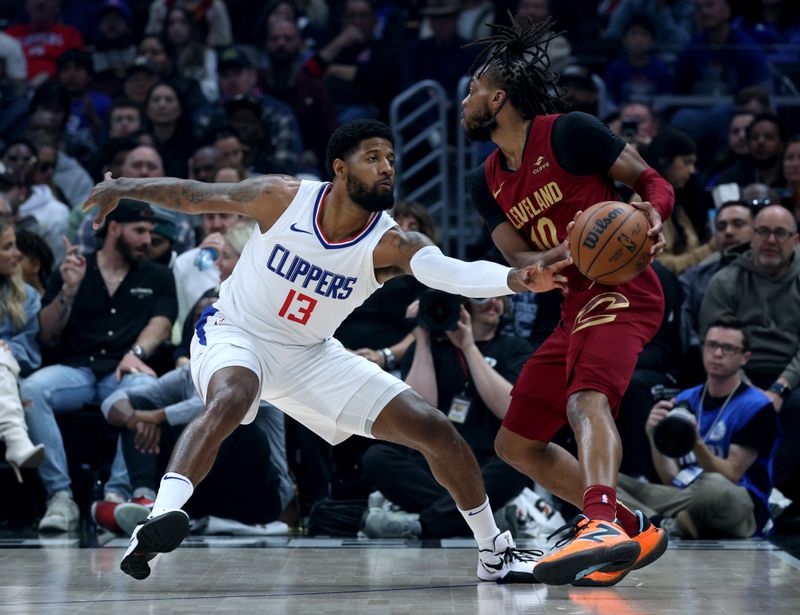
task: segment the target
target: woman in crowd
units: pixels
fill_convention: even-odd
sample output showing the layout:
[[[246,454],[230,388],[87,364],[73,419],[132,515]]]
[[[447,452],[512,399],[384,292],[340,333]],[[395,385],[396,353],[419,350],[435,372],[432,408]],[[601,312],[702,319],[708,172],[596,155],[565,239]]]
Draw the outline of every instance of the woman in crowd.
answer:
[[[701,244],[687,210],[686,196],[683,191],[696,172],[696,147],[692,138],[677,130],[664,128],[653,140],[645,152],[645,159],[655,169],[672,185],[677,195],[674,209],[670,218],[664,222],[664,233],[667,244],[665,251],[658,259],[672,274],[679,275],[687,268],[698,263],[710,255],[713,250],[709,244]]]
[[[41,307],[39,293],[23,281],[20,268],[21,254],[17,247],[14,227],[5,220],[0,220],[0,440],[4,441],[6,447],[5,458],[14,470],[18,480],[22,482],[19,468],[35,468],[44,460],[44,445],[33,445],[29,437],[22,404],[19,395],[17,380],[20,374],[24,375],[39,367],[41,363],[40,351],[36,340],[39,330],[38,314]]]
[[[198,82],[203,94],[209,102],[215,102],[219,96],[219,91],[217,79],[217,62],[215,52],[203,44],[200,30],[197,23],[186,9],[174,5],[167,11],[163,32],[164,40],[168,55],[174,59],[174,70],[181,77]]]
[[[166,177],[186,177],[188,172],[187,161],[196,149],[196,143],[192,130],[191,120],[182,97],[177,88],[167,81],[159,81],[150,89],[145,100],[145,116],[150,133],[154,140],[155,146],[162,158]]]

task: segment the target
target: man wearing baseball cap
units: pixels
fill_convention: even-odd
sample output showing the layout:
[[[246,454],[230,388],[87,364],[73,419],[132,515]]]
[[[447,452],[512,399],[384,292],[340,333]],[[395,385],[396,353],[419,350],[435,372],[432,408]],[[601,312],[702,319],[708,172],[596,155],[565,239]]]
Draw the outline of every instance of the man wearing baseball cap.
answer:
[[[153,207],[142,201],[124,199],[98,232],[103,239],[102,249],[85,257],[65,239],[67,255],[59,270],[51,276],[42,302],[40,342],[57,354],[63,363],[47,366],[33,373],[21,386],[20,396],[27,408],[27,419],[31,438],[49,448],[39,471],[48,496],[47,510],[39,525],[42,531],[68,531],[78,529],[79,511],[73,499],[66,455],[55,415],[80,410],[86,403],[98,403],[116,389],[143,383],[155,378],[155,372],[146,362],[169,335],[177,309],[174,280],[169,268],[146,260],[155,218]],[[106,499],[124,499],[129,495],[124,462],[119,453],[112,467],[112,475],[106,486]]]

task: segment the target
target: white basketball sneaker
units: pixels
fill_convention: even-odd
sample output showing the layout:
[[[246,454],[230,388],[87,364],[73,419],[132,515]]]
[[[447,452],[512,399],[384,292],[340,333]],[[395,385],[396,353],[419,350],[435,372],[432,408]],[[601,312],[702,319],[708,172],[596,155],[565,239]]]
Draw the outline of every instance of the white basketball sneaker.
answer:
[[[140,580],[147,578],[151,571],[151,564],[162,553],[170,552],[177,548],[189,532],[189,516],[182,510],[171,510],[148,519],[133,530],[129,546],[124,555],[120,565],[122,571],[135,579]]]
[[[515,548],[515,544],[510,532],[506,531],[495,536],[492,549],[480,549],[477,575],[480,580],[502,583],[538,583],[534,569],[537,561],[544,554],[540,550],[521,550]]]

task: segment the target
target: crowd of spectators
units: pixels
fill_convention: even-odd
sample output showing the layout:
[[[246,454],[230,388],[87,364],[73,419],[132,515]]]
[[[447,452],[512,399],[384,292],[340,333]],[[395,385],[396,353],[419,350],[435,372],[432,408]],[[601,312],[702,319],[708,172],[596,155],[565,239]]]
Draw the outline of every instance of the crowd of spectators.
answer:
[[[135,201],[124,202],[95,233],[92,214],[81,209],[93,185],[105,176],[151,178],[170,176],[233,183],[255,174],[284,173],[324,180],[325,142],[339,124],[355,118],[387,119],[390,102],[406,87],[425,78],[439,81],[447,93],[454,131],[459,81],[474,66],[480,50],[466,45],[491,33],[486,23],[506,23],[508,10],[541,22],[553,18],[558,35],[550,43],[551,68],[559,72],[564,108],[595,114],[638,150],[675,188],[677,207],[665,227],[668,248],[656,265],[668,305],[662,329],[644,352],[624,401],[619,425],[625,451],[626,489],[682,536],[702,535],[712,509],[720,501],[659,507],[634,481],[663,481],[666,467],[652,446],[651,409],[671,404],[663,392],[701,386],[714,359],[734,360],[745,384],[761,395],[752,434],[711,450],[724,457],[744,447],[750,464],[767,464],[770,483],[759,473],[758,489],[775,486],[794,503],[777,522],[780,529],[796,529],[800,502],[800,309],[797,224],[800,217],[800,4],[792,0],[269,0],[27,0],[0,6],[0,434],[8,464],[16,471],[36,467],[43,490],[28,522],[43,531],[74,531],[82,517],[112,531],[127,531],[146,511],[178,433],[202,407],[187,375],[188,345],[194,322],[233,268],[253,223],[240,216],[214,214],[192,217]],[[532,485],[495,457],[491,444],[522,361],[555,327],[560,299],[555,293],[463,302],[454,332],[434,334],[414,322],[422,286],[408,278],[392,280],[344,323],[337,335],[347,347],[404,378],[451,418],[478,456],[496,509]],[[396,447],[349,441],[333,449],[265,403],[260,420],[236,433],[193,505],[192,515],[217,515],[253,525],[282,519],[297,527],[327,499],[364,501],[377,489],[364,531],[373,536],[446,536],[465,532],[459,515],[417,457]],[[74,468],[61,435],[70,415],[88,408],[114,436],[117,450],[99,466],[104,488],[91,494],[73,492]],[[771,531],[766,499],[743,482],[751,467],[738,466],[723,479],[749,489],[756,521],[737,519],[735,536]],[[438,239],[425,203],[400,202],[393,213],[400,224]],[[242,495],[231,476],[246,471],[260,489]],[[709,475],[720,470],[698,451],[697,461]],[[788,500],[776,498],[771,511],[780,512]],[[35,472],[26,471],[25,482],[38,485]]]

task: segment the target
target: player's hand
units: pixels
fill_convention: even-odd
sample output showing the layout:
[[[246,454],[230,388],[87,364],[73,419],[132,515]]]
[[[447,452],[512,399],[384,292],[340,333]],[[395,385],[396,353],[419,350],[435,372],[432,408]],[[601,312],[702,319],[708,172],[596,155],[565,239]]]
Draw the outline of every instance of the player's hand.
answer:
[[[650,202],[634,202],[629,204],[640,210],[646,215],[650,223],[650,229],[647,234],[656,241],[650,250],[650,265],[663,253],[666,246],[666,240],[663,231],[663,223],[660,215]]]
[[[653,433],[655,428],[669,413],[676,403],[674,398],[670,400],[663,400],[656,403],[648,416],[645,427],[645,431],[648,437],[652,439]]]
[[[508,276],[508,286],[515,292],[523,292],[527,291],[544,292],[558,288],[564,292],[568,292],[567,278],[560,273],[564,268],[572,264],[572,258],[570,257],[544,267],[541,263],[518,269],[512,269]]]
[[[574,227],[576,223],[577,218],[583,213],[582,210],[578,210],[575,214],[572,221],[569,222],[566,228],[566,237],[562,244],[564,251],[564,258],[572,258],[571,247],[569,241],[569,236],[571,231]]]
[[[125,373],[135,374],[142,373],[155,377],[156,375],[153,369],[137,357],[130,351],[128,351],[119,363],[115,371],[115,377],[117,382],[120,382]]]
[[[116,184],[116,180],[113,179],[110,172],[106,172],[104,180],[96,185],[92,190],[87,200],[82,209],[85,213],[93,206],[97,205],[99,209],[93,224],[95,231],[101,227],[108,213],[116,208],[120,199]]]
[[[447,336],[454,345],[461,350],[465,351],[470,348],[475,344],[471,323],[471,318],[469,313],[462,304],[460,307],[460,316],[456,328],[445,332]]]

